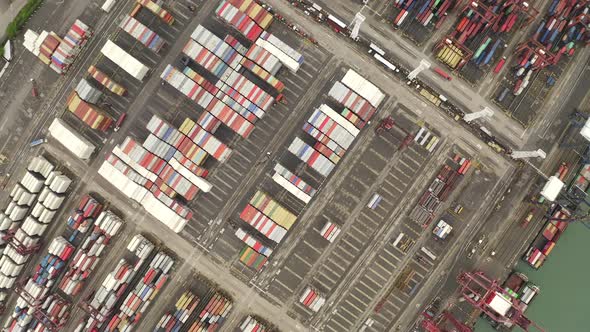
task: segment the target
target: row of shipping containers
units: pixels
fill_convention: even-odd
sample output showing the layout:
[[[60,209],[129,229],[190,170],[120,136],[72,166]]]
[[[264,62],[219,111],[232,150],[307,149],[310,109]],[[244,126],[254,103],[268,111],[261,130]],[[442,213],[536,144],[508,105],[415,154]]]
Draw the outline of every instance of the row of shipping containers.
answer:
[[[114,184],[118,181],[110,176],[116,173],[118,178],[125,177],[125,181],[130,184],[131,189],[126,191],[126,187],[116,186],[128,196],[142,204],[152,215],[176,232],[180,232],[184,226],[192,216],[192,212],[176,199],[182,196],[185,201],[193,200],[200,191],[209,192],[213,186],[205,179],[209,171],[202,167],[208,155],[222,161],[228,158],[232,151],[193,121],[187,118],[179,129],[173,127],[154,114],[146,126],[150,133],[144,142],[140,143],[129,136],[120,144],[114,148],[108,158],[103,164],[102,174]],[[159,206],[153,206],[154,198],[161,201]]]
[[[123,319],[118,320],[113,317],[122,318],[123,312],[130,313],[129,309],[125,302],[120,301],[124,299],[129,299],[128,295],[132,297],[135,286],[141,284],[137,276],[144,275],[141,281],[145,280],[146,272],[150,271],[155,258],[157,249],[156,245],[141,234],[136,234],[128,243],[122,257],[108,274],[99,282],[99,286],[94,289],[80,304],[87,314],[77,326],[75,331],[93,330],[102,328],[107,329],[109,324],[122,324]],[[135,313],[138,320],[142,316]],[[115,307],[118,303],[121,307]]]
[[[66,221],[66,228],[61,235],[53,239],[48,248],[47,253],[36,267],[32,276],[25,281],[23,286],[18,289],[19,298],[13,316],[13,320],[9,324],[13,327],[17,326],[35,329],[44,328],[52,329],[61,327],[68,321],[71,308],[71,299],[75,298],[81,291],[85,281],[92,273],[100,261],[100,257],[112,236],[116,235],[122,225],[122,220],[110,211],[102,211],[103,206],[89,195],[84,195],[70,217]],[[33,303],[46,303],[41,309],[29,305]],[[59,294],[69,295],[68,300]]]
[[[72,181],[69,177],[57,170],[55,165],[42,156],[37,156],[32,159],[27,166],[25,172],[20,181],[15,184],[9,195],[10,199],[6,207],[0,214],[0,233],[2,240],[0,244],[0,305],[4,305],[8,292],[16,286],[16,282],[31,257],[42,245],[43,235],[50,226],[64,201]]]
[[[174,305],[174,310],[163,315],[156,325],[154,329],[155,332],[168,332],[181,330],[195,311],[200,302],[199,296],[190,291],[184,291]]]
[[[26,30],[23,46],[56,72],[63,75],[69,68],[81,50],[93,33],[90,27],[78,19],[76,19],[63,38],[59,37],[56,33],[44,31],[38,34],[31,30]]]
[[[151,302],[155,300],[167,281],[172,268],[174,264],[174,259],[160,250],[152,259],[149,263],[147,270],[143,274],[133,289],[127,295],[108,323],[105,331],[121,331],[133,329],[145,314],[148,309]]]

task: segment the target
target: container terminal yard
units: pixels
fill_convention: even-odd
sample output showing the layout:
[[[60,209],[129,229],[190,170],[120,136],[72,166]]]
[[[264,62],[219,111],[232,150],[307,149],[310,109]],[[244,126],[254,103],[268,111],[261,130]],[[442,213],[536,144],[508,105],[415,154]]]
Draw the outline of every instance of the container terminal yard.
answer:
[[[590,172],[588,109],[588,3],[584,1],[442,1],[173,0],[45,0],[15,38],[5,43],[0,75],[0,186],[0,309],[4,331],[474,331],[478,318],[500,330],[520,329],[544,331],[542,321],[527,319],[526,308],[543,294],[543,285],[514,269],[518,262],[542,270],[571,222],[585,222]]]

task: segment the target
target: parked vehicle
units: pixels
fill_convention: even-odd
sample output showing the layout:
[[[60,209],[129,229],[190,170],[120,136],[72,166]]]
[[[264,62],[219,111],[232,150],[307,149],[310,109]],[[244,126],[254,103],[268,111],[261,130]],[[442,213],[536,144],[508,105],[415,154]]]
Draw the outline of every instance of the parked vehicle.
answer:
[[[123,123],[126,117],[127,113],[123,112],[116,122],[114,130],[116,133],[119,130]]]
[[[30,144],[30,147],[34,147],[45,143],[47,142],[47,139],[45,138],[39,138],[41,139],[37,139],[33,140]]]
[[[433,70],[434,72],[440,76],[448,81],[451,81],[452,79],[452,77],[439,67],[435,67]]]

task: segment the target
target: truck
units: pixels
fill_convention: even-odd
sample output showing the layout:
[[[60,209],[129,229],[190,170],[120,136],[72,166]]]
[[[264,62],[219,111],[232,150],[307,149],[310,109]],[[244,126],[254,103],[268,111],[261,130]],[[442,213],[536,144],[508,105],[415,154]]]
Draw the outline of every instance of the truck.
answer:
[[[30,147],[34,147],[45,143],[47,142],[47,139],[45,138],[34,139],[30,144]]]
[[[531,222],[534,216],[535,209],[531,209],[529,212],[522,221],[521,226],[522,227],[524,228],[525,227]]]
[[[451,81],[452,79],[452,77],[447,73],[445,71],[438,67],[435,67],[433,70],[434,72],[440,76],[448,81]]]
[[[115,132],[117,132],[120,128],[126,117],[127,113],[123,112],[116,122],[114,129]]]

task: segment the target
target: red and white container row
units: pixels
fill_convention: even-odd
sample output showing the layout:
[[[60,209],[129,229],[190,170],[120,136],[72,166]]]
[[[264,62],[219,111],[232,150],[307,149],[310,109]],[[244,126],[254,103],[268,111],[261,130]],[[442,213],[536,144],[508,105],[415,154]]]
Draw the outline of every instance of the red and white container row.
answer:
[[[194,185],[198,187],[201,191],[205,192],[209,192],[212,188],[212,184],[204,178],[208,175],[208,171],[206,169],[196,166],[193,162],[182,156],[180,156],[177,160],[176,156],[169,160],[169,165],[176,171]]]
[[[100,167],[98,173],[115,187],[127,196],[138,202],[145,208],[147,212],[175,232],[180,232],[192,217],[192,211],[180,202],[169,197],[155,186],[154,184],[140,175],[111,153]]]
[[[272,106],[274,102],[274,98],[269,94],[242,75],[235,71],[232,71],[228,77],[222,77],[223,82],[237,91],[243,96],[254,103],[261,109],[266,112]],[[217,87],[220,88],[220,80],[216,84]]]
[[[331,161],[332,163],[337,164],[345,154],[345,150],[340,147],[335,143],[328,138],[324,136],[323,141],[319,141],[314,144],[314,148]],[[315,128],[311,128],[316,132],[317,134],[317,130]]]
[[[227,146],[192,120],[187,117],[179,129],[179,131],[208,153],[218,161],[223,162],[227,160],[233,151]]]
[[[120,25],[122,29],[155,53],[158,53],[165,44],[165,41],[161,37],[137,20],[134,17],[127,15],[123,20]]]
[[[204,309],[200,313],[197,320],[192,324],[188,331],[192,332],[209,331],[217,331],[221,326],[230,312],[233,306],[232,302],[221,294],[216,293],[208,302]]]
[[[87,232],[93,225],[95,220],[99,216],[102,211],[103,206],[95,199],[89,195],[84,195],[81,200],[78,206],[74,211],[74,213],[69,216],[67,220],[67,225],[71,228],[83,234]]]
[[[314,146],[314,148],[327,157],[336,165],[339,161],[342,156],[343,157],[346,150],[340,146],[335,142],[319,130],[309,123],[305,123],[302,129],[307,133],[318,141]]]
[[[260,108],[257,104],[249,100],[246,95],[244,95],[239,91],[235,88],[219,80],[216,84],[215,87],[219,89],[217,97],[221,99],[228,104],[230,104],[226,97],[222,96],[221,93],[230,98],[234,100],[243,107],[247,109],[250,113],[254,114],[259,120],[265,115],[265,111]],[[245,92],[244,90],[241,91]]]
[[[252,61],[248,59],[243,59],[241,63],[242,66],[250,71],[267,83],[280,93],[283,92],[285,87],[284,83],[279,80],[274,76],[269,73],[261,67]]]
[[[364,122],[368,122],[374,114],[376,110],[368,101],[356,93],[340,82],[337,81],[332,87],[329,91],[328,95],[360,117]]]
[[[265,325],[261,323],[253,317],[249,315],[244,320],[239,326],[239,330],[241,331],[248,332],[265,332],[267,329]]]
[[[385,94],[378,88],[372,83],[351,69],[349,69],[341,81],[345,85],[353,91],[369,102],[374,108],[377,108],[385,98]]]
[[[189,138],[173,127],[156,116],[153,116],[146,127],[154,136],[170,145],[182,154],[180,157],[177,152],[172,156],[178,160],[182,160],[182,156],[186,157],[191,162],[195,165],[202,165],[208,155],[206,151],[197,145]],[[183,164],[187,164],[183,162]]]
[[[249,17],[245,13],[240,11],[233,5],[226,1],[221,1],[220,5],[216,8],[216,14],[222,19],[231,25],[240,32],[248,39],[251,41],[255,41],[259,37],[263,30],[256,22]]]
[[[300,178],[278,163],[274,168],[275,172],[272,177],[274,181],[286,190],[302,201],[306,204],[310,202],[312,197],[316,190],[310,186],[306,183]]]
[[[358,136],[360,129],[364,126],[356,127],[361,121],[355,114],[351,112],[347,109],[345,109],[339,113],[334,110],[326,104],[321,104],[318,109],[336,123],[343,128],[354,137]]]
[[[198,43],[214,54],[230,67],[237,70],[241,61],[243,56],[239,54],[237,50],[223,40],[201,25],[198,25],[191,35],[191,38]]]
[[[202,86],[198,84],[180,71],[168,64],[161,76],[161,78],[189,98],[194,101],[203,108],[207,108],[207,107],[215,97]]]
[[[310,124],[321,132],[335,142],[341,147],[346,150],[351,146],[356,136],[350,133],[350,132],[335,121],[328,115],[323,112],[321,108],[319,108],[314,110],[314,111],[308,120],[309,125]]]
[[[237,91],[244,97],[266,112],[273,103],[275,99],[259,87],[231,68],[218,57],[203,46],[190,39],[183,49],[183,53],[187,55],[197,63],[220,79],[215,86],[220,89],[229,94],[222,86],[224,83]],[[205,88],[199,87],[197,83],[193,82],[196,87],[186,82],[169,68],[167,67],[161,77],[190,98],[196,101],[203,108],[207,108],[206,102],[199,102],[202,98],[209,98]],[[196,98],[192,96],[199,96],[200,98]],[[202,93],[206,97],[201,97]],[[175,82],[171,82],[174,78]],[[203,99],[207,101],[211,100]]]
[[[123,331],[130,330],[139,322],[152,301],[154,300],[168,279],[174,262],[172,258],[160,251],[155,256],[151,261],[148,269],[134,288],[126,297],[115,314],[111,319],[104,331]]]
[[[175,304],[175,311],[165,314],[160,320],[154,329],[154,332],[166,332],[179,331],[183,326],[199,304],[200,300],[196,295],[189,291],[185,291]]]
[[[337,225],[331,222],[327,222],[322,228],[320,231],[320,235],[324,238],[328,240],[329,242],[333,242],[335,239],[340,233],[341,232],[341,228]]]
[[[237,113],[253,124],[259,118],[257,117],[265,114],[259,108],[260,113],[256,114],[247,109],[231,97],[201,76],[189,67],[184,67],[183,73],[216,97],[211,104],[207,107],[207,111],[215,102],[221,101]],[[218,121],[210,125],[216,129],[209,129],[207,125],[200,123],[203,121],[199,120],[199,123],[207,130],[211,132],[215,131],[220,122]],[[201,118],[206,114],[202,113]]]
[[[136,0],[137,3],[145,8],[149,10],[155,15],[161,19],[166,23],[169,25],[173,24],[175,20],[173,16],[167,11],[164,9],[158,4],[157,3],[150,0]]]
[[[264,256],[268,257],[272,254],[273,250],[268,247],[262,244],[260,241],[253,237],[241,228],[238,228],[235,233],[236,236],[245,243],[259,253],[264,255]]]
[[[279,244],[287,233],[286,229],[280,226],[271,219],[258,210],[254,206],[247,204],[240,214],[240,218],[247,223],[252,226],[258,231],[269,239]]]
[[[212,73],[219,78],[223,77],[225,73],[229,70],[233,70],[229,65],[225,63],[222,59],[210,51],[202,45],[191,39],[189,39],[183,48],[182,52],[189,57],[198,64]]]
[[[302,295],[299,300],[302,305],[314,312],[318,312],[325,303],[326,299],[322,296],[315,290],[308,286],[304,291]]]
[[[160,158],[146,149],[132,138],[127,136],[122,143],[114,147],[112,153],[132,168],[141,175],[152,182],[155,182],[167,163],[166,160]]]
[[[260,40],[264,40],[268,42],[274,46],[287,56],[294,60],[300,65],[302,65],[304,61],[303,55],[274,35],[267,31],[264,31],[260,36]]]
[[[127,137],[123,143],[113,149],[113,153],[139,173],[162,188],[162,181],[176,193],[180,194],[188,200],[192,200],[198,192],[198,188],[179,173],[174,170],[165,160],[159,158],[149,151],[157,151],[159,147],[163,145],[169,147],[166,143],[156,138],[157,145],[149,145],[145,144],[145,148],[130,137]]]
[[[247,14],[251,18],[263,29],[267,29],[271,24],[273,19],[273,15],[255,1],[253,0],[229,0],[229,2],[241,11]]]
[[[270,41],[260,38],[256,40],[255,44],[268,52],[274,56],[287,68],[293,73],[295,73],[301,68],[301,64],[291,57],[283,52],[282,50]]]
[[[262,47],[254,43],[247,52],[246,57],[254,62],[264,69],[269,73],[274,76],[275,76],[282,66],[282,64],[279,59]]]
[[[225,125],[244,138],[248,138],[254,127],[252,123],[221,101],[215,97],[206,109],[208,113],[225,124]]]
[[[129,261],[125,258],[121,258],[115,267],[105,278],[102,282],[100,287],[94,292],[92,297],[87,300],[83,304],[91,315],[78,325],[76,331],[99,329],[105,322],[112,312],[117,301],[131,285],[131,281],[149,258],[155,247],[153,243],[140,234],[136,234],[131,240],[125,249],[133,254],[133,260]]]
[[[321,176],[327,177],[331,173],[335,166],[335,164],[315,149],[304,142],[300,138],[296,137],[293,141],[288,148],[288,150],[319,173]]]
[[[244,55],[245,55],[248,49],[248,48],[239,42],[236,38],[231,35],[226,35],[224,39],[224,41],[237,51],[238,51],[239,54]]]
[[[75,254],[69,267],[61,281],[59,287],[65,294],[72,296],[78,295],[84,285],[84,283],[92,273],[99,262],[102,253],[112,237],[116,235],[123,224],[122,220],[110,210],[102,212],[98,217],[93,230],[90,236],[86,238],[78,250]]]
[[[60,43],[51,56],[51,62],[50,67],[58,73],[63,74],[69,67],[72,63],[75,57],[79,54],[80,50],[84,45],[92,34],[90,27],[85,24],[81,21],[77,19],[68,31]]]

